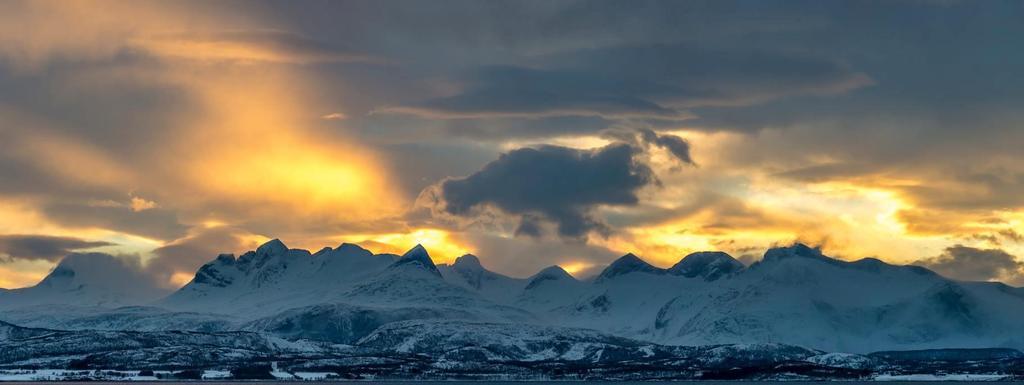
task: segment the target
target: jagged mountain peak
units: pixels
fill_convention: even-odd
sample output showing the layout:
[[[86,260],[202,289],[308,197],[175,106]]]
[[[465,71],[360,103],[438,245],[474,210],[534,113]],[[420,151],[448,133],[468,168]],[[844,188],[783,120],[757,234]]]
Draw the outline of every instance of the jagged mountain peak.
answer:
[[[466,254],[457,258],[452,265],[452,267],[461,270],[483,270],[483,267],[478,257],[474,255],[470,254]]]
[[[541,283],[551,281],[560,281],[564,280],[571,281],[576,281],[575,278],[561,267],[557,265],[553,265],[543,269],[531,277],[525,287],[525,290],[530,290],[538,287]]]
[[[257,248],[256,251],[257,254],[266,255],[278,255],[286,253],[288,251],[288,247],[280,240],[275,238],[266,242]]]
[[[851,262],[844,262],[846,266],[852,267],[867,271],[879,272],[888,269],[896,269],[910,271],[922,276],[934,276],[938,274],[924,267],[911,265],[896,265],[890,264],[876,258],[867,257]]]
[[[628,253],[614,261],[606,268],[602,272],[594,282],[600,282],[618,276],[630,273],[637,272],[652,274],[664,274],[665,270],[654,266],[641,259],[632,253]]]
[[[346,242],[338,246],[335,250],[343,252],[358,252],[362,253],[363,252],[370,253],[369,251],[362,247],[356,244]]]
[[[298,259],[306,257],[311,257],[312,253],[304,249],[290,249],[281,241],[275,238],[262,244],[255,250],[246,252],[236,259],[236,263],[239,269],[245,272],[251,273],[266,270],[268,266],[288,265]]]
[[[418,266],[440,277],[441,275],[439,271],[426,250],[422,245],[418,244],[417,245],[405,253],[397,260],[392,265],[392,267],[409,266]]]
[[[562,279],[570,279],[575,280],[575,278],[563,268],[558,265],[552,265],[541,270],[533,276],[533,278],[542,277],[548,277]]]
[[[215,258],[214,262],[222,264],[229,264],[227,265],[233,264],[236,260],[235,255],[231,253],[221,253]]]
[[[372,252],[358,245],[350,243],[344,243],[333,249],[329,248],[325,248],[323,255],[327,257],[323,261],[324,264],[337,263],[337,260],[349,261],[371,257],[374,255]]]
[[[704,251],[692,253],[686,256],[672,267],[668,269],[669,274],[683,276],[691,278],[696,277],[701,277],[708,281],[712,281],[724,276],[740,271],[744,268],[743,264],[728,254],[720,251]]]
[[[425,247],[421,244],[417,244],[401,256],[404,258],[412,256],[423,256],[429,259],[429,255]]]
[[[824,255],[819,247],[811,247],[801,243],[795,243],[790,246],[782,247],[775,247],[766,251],[764,255],[763,262],[774,262],[791,258],[801,258],[821,260],[834,261],[834,259]]]
[[[70,264],[66,263],[67,258],[65,258],[48,274],[37,284],[37,287],[51,287],[67,285],[75,277],[76,273],[74,269]]]

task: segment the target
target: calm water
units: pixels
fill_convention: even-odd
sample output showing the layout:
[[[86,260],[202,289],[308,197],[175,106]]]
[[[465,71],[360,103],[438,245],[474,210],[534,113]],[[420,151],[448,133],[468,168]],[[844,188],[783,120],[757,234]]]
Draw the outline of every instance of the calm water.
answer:
[[[879,381],[641,381],[476,381],[235,381],[198,381],[194,382],[180,381],[153,381],[148,383],[153,384],[157,383],[171,385],[236,385],[255,382],[263,384],[339,384],[337,383],[376,385],[451,385],[455,383],[462,385],[507,385],[540,384],[546,383],[559,384],[571,383],[576,384],[601,385],[613,384],[630,385],[648,385],[654,382],[661,384],[715,385],[749,385],[755,384],[778,385],[807,384],[835,385],[839,383],[847,385],[863,384],[874,385],[892,383],[896,383],[900,385],[935,385],[939,383],[950,383],[970,385],[991,384],[1024,384],[1024,381]],[[42,381],[38,382],[0,382],[4,385],[16,385],[65,384],[74,383],[69,381],[49,382]],[[116,384],[121,385],[137,381],[119,382],[91,381],[82,383],[95,384]]]

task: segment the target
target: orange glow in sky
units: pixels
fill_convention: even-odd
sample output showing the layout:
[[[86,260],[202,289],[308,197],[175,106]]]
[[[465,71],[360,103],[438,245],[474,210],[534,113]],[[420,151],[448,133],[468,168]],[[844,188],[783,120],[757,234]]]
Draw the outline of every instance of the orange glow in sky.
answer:
[[[56,251],[98,251],[140,260],[140,266],[170,266],[160,279],[179,286],[218,251],[238,253],[273,237],[310,250],[351,241],[375,252],[400,254],[422,243],[437,263],[447,263],[464,254],[498,249],[493,244],[558,245],[548,254],[522,259],[511,246],[503,256],[479,255],[486,267],[490,258],[533,264],[513,276],[558,263],[571,274],[588,273],[610,261],[608,256],[632,252],[663,268],[692,252],[717,249],[756,260],[769,246],[799,241],[821,246],[826,253],[845,259],[876,257],[899,264],[936,256],[952,245],[995,248],[1024,259],[1024,218],[1020,122],[992,113],[1001,126],[972,132],[944,131],[911,157],[909,148],[944,119],[856,120],[862,114],[787,124],[771,121],[752,128],[716,123],[712,108],[760,107],[790,90],[758,75],[774,69],[749,70],[716,89],[707,78],[709,93],[742,94],[734,100],[694,101],[689,94],[657,101],[657,95],[616,95],[602,85],[549,93],[559,96],[538,107],[516,98],[531,90],[524,85],[490,102],[512,105],[479,107],[490,92],[478,70],[504,64],[527,72],[542,69],[548,54],[575,55],[582,47],[599,52],[604,39],[537,44],[495,38],[494,45],[453,45],[445,52],[411,34],[404,43],[398,30],[355,36],[330,28],[307,30],[267,6],[242,11],[211,2],[111,2],[101,1],[0,2],[0,84],[26,84],[0,101],[0,288],[33,285],[58,263],[60,255],[20,257],[5,254],[4,236],[62,237],[105,246]],[[483,200],[468,213],[448,213],[421,205],[417,199],[449,179],[467,177],[523,147],[556,146],[585,154],[613,143],[643,148],[630,161],[651,169],[651,182],[620,194],[614,202],[547,204],[508,214]],[[820,78],[849,73],[849,77],[790,95],[841,103],[847,96],[888,86],[850,62],[808,64],[807,68],[833,68]],[[513,234],[524,219],[565,208],[608,228],[573,238],[555,234]],[[696,163],[683,165],[666,146],[647,144],[628,133],[644,129],[678,138]],[[647,78],[635,89],[687,89]],[[462,110],[429,108],[459,99],[471,99]],[[660,119],[630,109],[636,105],[655,106]],[[168,246],[211,255],[168,255]],[[593,130],[565,117],[599,121]],[[545,68],[571,71],[576,59]],[[628,46],[626,33],[605,39]],[[544,217],[543,225],[554,228],[556,220]],[[580,83],[598,75],[583,72]],[[560,104],[578,92],[585,97]],[[633,78],[608,80],[629,85]],[[804,61],[786,56],[780,63]]]

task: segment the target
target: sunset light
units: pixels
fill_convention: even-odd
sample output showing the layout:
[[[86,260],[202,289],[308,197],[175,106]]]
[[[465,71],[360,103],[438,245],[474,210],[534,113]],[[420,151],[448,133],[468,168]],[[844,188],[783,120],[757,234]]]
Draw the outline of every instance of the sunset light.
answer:
[[[1024,250],[1024,4],[1019,0],[762,0],[438,0],[218,0],[0,0],[0,381],[380,381],[401,380],[614,381],[767,380],[925,381],[1024,380]]]

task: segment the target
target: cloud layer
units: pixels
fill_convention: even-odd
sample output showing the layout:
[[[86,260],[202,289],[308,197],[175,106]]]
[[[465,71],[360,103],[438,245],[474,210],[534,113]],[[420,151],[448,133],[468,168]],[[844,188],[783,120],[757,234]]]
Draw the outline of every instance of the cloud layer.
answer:
[[[981,249],[960,245],[956,245],[946,249],[942,254],[931,258],[924,259],[918,262],[922,266],[929,268],[945,276],[966,281],[1000,281],[1018,285],[1024,283],[1024,263],[1015,257],[1000,249]]]
[[[277,237],[302,248],[362,240],[382,251],[402,250],[423,242],[443,261],[471,251],[503,271],[527,274],[554,263],[593,266],[632,251],[656,263],[670,263],[693,251],[719,248],[738,256],[797,239],[824,244],[827,253],[851,258],[876,257],[903,264],[923,260],[953,274],[966,259],[979,269],[963,279],[1013,279],[1013,265],[1024,253],[1024,154],[1020,41],[1024,11],[1017,4],[992,2],[783,2],[567,1],[325,2],[302,5],[274,1],[49,3],[17,0],[0,3],[0,255],[0,282],[7,286],[28,285],[52,268],[61,254],[92,249],[138,256],[140,268],[167,287],[219,252],[240,252],[263,239]]]
[[[0,260],[22,259],[27,260],[43,260],[55,262],[74,251],[114,245],[113,243],[101,241],[91,241],[70,237],[66,237],[39,235],[0,235]]]
[[[872,84],[870,78],[834,61],[801,55],[754,51],[732,51],[685,44],[620,46],[569,52],[535,59],[542,67],[491,66],[474,70],[471,76],[457,80],[463,88],[455,95],[387,110],[412,113],[435,118],[452,118],[518,116],[534,117],[576,115],[590,115],[611,118],[644,118],[678,120],[690,117],[685,108],[708,106],[751,104],[795,95],[841,93]]]

